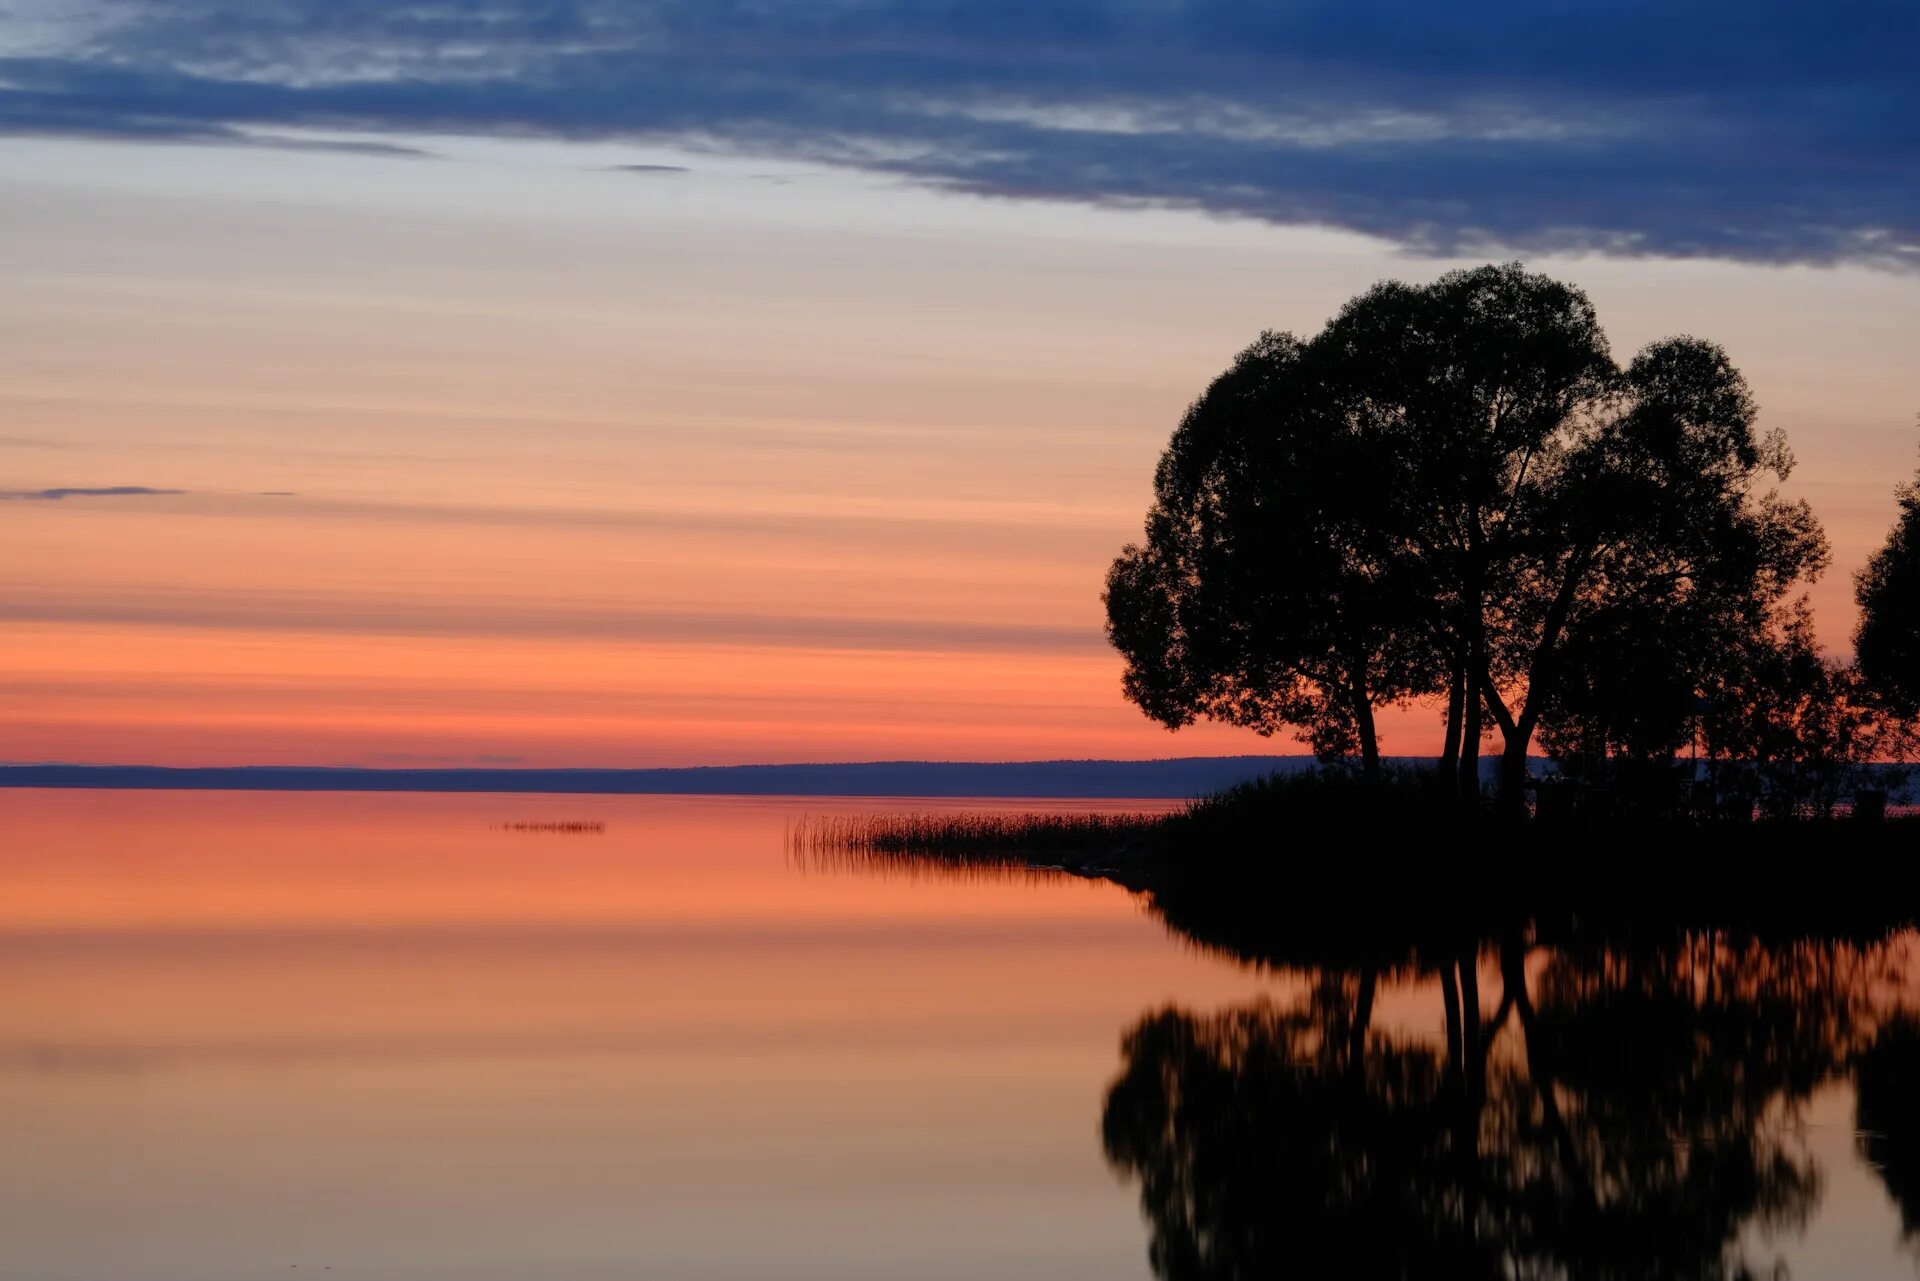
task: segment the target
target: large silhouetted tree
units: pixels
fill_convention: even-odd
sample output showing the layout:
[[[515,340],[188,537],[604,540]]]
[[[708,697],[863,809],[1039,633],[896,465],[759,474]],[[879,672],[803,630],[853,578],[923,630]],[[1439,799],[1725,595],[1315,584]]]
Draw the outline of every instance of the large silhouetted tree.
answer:
[[[1315,341],[1353,433],[1388,443],[1395,547],[1418,589],[1407,594],[1421,625],[1451,662],[1449,726],[1458,723],[1462,790],[1476,792],[1483,706],[1500,718],[1506,709],[1492,705],[1495,672],[1520,661],[1509,633],[1525,623],[1553,623],[1537,608],[1512,616],[1520,576],[1529,576],[1532,598],[1552,589],[1540,566],[1543,522],[1572,514],[1561,484],[1577,430],[1601,412],[1618,378],[1589,301],[1572,287],[1509,266],[1450,273],[1427,287],[1385,282],[1350,302]]]
[[[1568,658],[1603,642],[1612,653],[1649,655],[1698,620],[1758,625],[1792,585],[1824,566],[1825,541],[1806,506],[1781,500],[1766,486],[1792,465],[1782,442],[1755,436],[1753,403],[1744,381],[1717,346],[1690,337],[1661,340],[1618,369],[1584,294],[1513,264],[1449,273],[1427,287],[1385,282],[1355,299],[1312,341],[1264,337],[1188,413],[1162,461],[1145,545],[1127,548],[1111,573],[1107,598],[1111,637],[1126,658],[1128,695],[1169,726],[1202,714],[1267,729],[1291,723],[1333,750],[1343,741],[1320,725],[1351,726],[1363,756],[1372,751],[1371,709],[1386,701],[1444,693],[1461,790],[1476,793],[1483,710],[1501,734],[1502,795],[1518,806],[1535,735],[1579,679]]]
[[[1867,686],[1909,714],[1920,711],[1920,484],[1909,483],[1896,491],[1901,512],[1884,545],[1875,553],[1856,578],[1856,596],[1862,615],[1854,637],[1857,666]]]
[[[1389,442],[1353,432],[1327,393],[1306,348],[1289,335],[1269,333],[1247,348],[1188,411],[1158,465],[1145,545],[1128,547],[1109,572],[1106,596],[1111,640],[1129,660],[1125,691],[1146,713],[1174,728],[1202,715],[1269,733],[1290,725],[1324,758],[1358,754],[1369,777],[1379,772],[1374,707],[1423,691],[1432,683],[1430,649],[1406,621],[1411,612],[1394,577],[1406,566],[1393,544],[1393,505],[1380,480]]]
[[[1609,637],[1615,656],[1630,659],[1673,648],[1710,661],[1726,639],[1764,627],[1784,595],[1826,565],[1825,539],[1806,504],[1785,502],[1767,486],[1792,468],[1783,441],[1755,437],[1753,403],[1743,380],[1718,347],[1683,337],[1658,342],[1638,355],[1624,373],[1616,409],[1593,428],[1576,432],[1533,529],[1515,531],[1514,559],[1504,564],[1494,600],[1486,699],[1503,734],[1502,775],[1508,795],[1517,793],[1533,737],[1565,686],[1581,674],[1565,661],[1584,636],[1638,614],[1643,626]]]

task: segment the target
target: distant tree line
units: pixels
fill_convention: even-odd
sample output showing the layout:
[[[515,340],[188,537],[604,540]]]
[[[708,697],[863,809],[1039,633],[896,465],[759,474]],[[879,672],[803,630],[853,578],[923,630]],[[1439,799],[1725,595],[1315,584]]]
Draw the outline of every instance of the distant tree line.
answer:
[[[1832,808],[1854,763],[1890,750],[1920,706],[1920,490],[1901,491],[1901,522],[1861,575],[1857,665],[1840,667],[1819,654],[1803,591],[1830,563],[1827,539],[1808,505],[1778,493],[1794,462],[1781,433],[1760,433],[1748,384],[1718,345],[1695,337],[1663,338],[1618,364],[1585,294],[1514,263],[1453,272],[1424,287],[1385,281],[1351,301],[1314,337],[1264,332],[1186,411],[1159,464],[1143,542],[1125,548],[1107,575],[1109,637],[1126,660],[1124,692],[1150,716],[1173,728],[1203,716],[1269,733],[1290,729],[1325,760],[1351,760],[1371,780],[1381,775],[1380,709],[1424,699],[1446,708],[1440,770],[1462,799],[1478,803],[1482,739],[1498,735],[1499,798],[1519,810],[1536,744],[1570,774],[1646,791],[1673,779],[1680,753],[1702,754],[1715,792],[1738,802]]]

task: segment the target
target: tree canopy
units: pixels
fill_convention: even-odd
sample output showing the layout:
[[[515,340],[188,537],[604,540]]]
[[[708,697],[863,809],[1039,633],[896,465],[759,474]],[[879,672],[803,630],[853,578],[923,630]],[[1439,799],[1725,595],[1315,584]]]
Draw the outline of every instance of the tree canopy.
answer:
[[[1359,754],[1377,764],[1373,708],[1424,691],[1434,682],[1430,646],[1403,628],[1398,571],[1377,470],[1390,461],[1383,442],[1351,431],[1334,408],[1306,347],[1288,335],[1267,333],[1245,350],[1186,413],[1158,467],[1145,545],[1126,548],[1108,575],[1107,600],[1112,640],[1129,657],[1125,691],[1146,713],[1173,727],[1203,715],[1268,733],[1291,725],[1323,755]]]
[[[1373,714],[1381,706],[1429,696],[1448,703],[1446,768],[1456,768],[1463,792],[1478,793],[1478,748],[1486,721],[1500,732],[1503,792],[1517,802],[1530,748],[1542,731],[1656,754],[1677,742],[1725,632],[1763,627],[1797,586],[1824,568],[1827,544],[1809,509],[1774,492],[1793,464],[1781,438],[1759,436],[1748,385],[1721,349],[1695,337],[1664,338],[1617,366],[1589,301],[1577,288],[1510,264],[1448,273],[1427,286],[1385,282],[1354,299],[1313,338],[1265,333],[1189,408],[1161,461],[1143,543],[1126,548],[1110,570],[1106,598],[1111,639],[1126,659],[1125,692],[1151,716],[1173,727],[1204,715],[1270,733],[1290,727],[1324,756],[1357,755],[1371,775],[1380,755]],[[1662,668],[1662,695],[1616,713],[1608,690],[1635,668]]]
[[[1854,638],[1857,665],[1864,681],[1876,692],[1909,715],[1920,711],[1920,483],[1919,479],[1898,489],[1899,516],[1887,539],[1856,577],[1856,599],[1862,613]]]

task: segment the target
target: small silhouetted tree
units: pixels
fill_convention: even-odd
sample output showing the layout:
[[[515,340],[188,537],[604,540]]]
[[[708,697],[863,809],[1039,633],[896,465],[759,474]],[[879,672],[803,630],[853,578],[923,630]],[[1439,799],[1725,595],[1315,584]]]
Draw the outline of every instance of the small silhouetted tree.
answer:
[[[1598,609],[1571,632],[1565,644],[1554,704],[1543,720],[1540,741],[1565,778],[1617,787],[1624,801],[1638,809],[1675,801],[1673,763],[1692,735],[1703,672],[1715,662],[1713,620],[1690,604],[1653,592]]]
[[[1911,482],[1897,490],[1900,514],[1886,541],[1856,577],[1855,588],[1861,616],[1854,638],[1857,665],[1866,686],[1909,715],[1920,713],[1920,485]]]
[[[1710,778],[1719,794],[1748,806],[1755,803],[1771,818],[1826,817],[1869,777],[1872,763],[1885,752],[1897,749],[1898,729],[1854,668],[1824,657],[1816,644],[1810,612],[1803,597],[1781,611],[1777,623],[1744,637],[1731,638],[1704,692],[1701,732]]]

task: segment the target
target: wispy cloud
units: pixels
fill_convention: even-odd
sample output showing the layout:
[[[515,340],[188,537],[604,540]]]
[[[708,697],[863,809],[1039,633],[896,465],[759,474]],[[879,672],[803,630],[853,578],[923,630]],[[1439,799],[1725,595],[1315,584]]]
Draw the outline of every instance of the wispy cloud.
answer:
[[[63,589],[22,586],[0,598],[0,622],[180,627],[281,633],[590,640],[865,651],[1102,653],[1106,645],[1098,630],[1082,626],[985,622],[963,619],[682,611],[568,603],[532,604],[522,601],[430,601],[392,595],[293,591],[185,589],[179,591]]]
[[[0,61],[0,127],[141,139],[294,128],[668,141],[861,167],[975,195],[1187,207],[1284,223],[1330,224],[1385,237],[1417,252],[1499,247],[1920,266],[1919,7],[1906,0],[1839,0],[1812,8],[1795,0],[1586,0],[1441,6],[1426,0],[1312,0],[1273,6],[1225,0],[983,0],[965,5],[859,0],[770,5],[744,0],[410,0],[392,5],[316,0],[103,0],[80,26],[48,25],[22,55]]]
[[[937,508],[928,503],[891,505],[868,511],[840,505],[777,511],[761,501],[716,508],[668,505],[613,508],[590,506],[522,506],[325,496],[285,490],[230,492],[123,488],[0,491],[0,500],[40,500],[84,496],[186,494],[190,501],[151,508],[152,516],[218,513],[365,524],[472,526],[476,529],[572,529],[650,532],[679,537],[755,537],[780,539],[789,546],[836,547],[884,545],[981,553],[1020,552],[1029,563],[1049,550],[1067,557],[1103,556],[1115,537],[1123,536],[1138,521],[1134,512],[1055,504],[1040,508],[1017,508],[1000,502]]]
[[[411,159],[434,159],[437,154],[424,148],[369,139],[313,137],[266,133],[240,133],[227,140],[237,145],[289,151],[303,151]]]
[[[225,123],[148,114],[127,116],[107,106],[61,110],[40,110],[7,89],[6,60],[0,58],[0,131],[27,136],[216,146],[283,151],[331,153],[410,159],[433,159],[437,153],[418,147],[369,138],[311,136],[260,131]]]
[[[58,501],[74,498],[101,498],[163,496],[185,494],[185,490],[144,486],[123,485],[100,487],[57,487],[34,490],[0,490],[0,500],[39,501]]]

